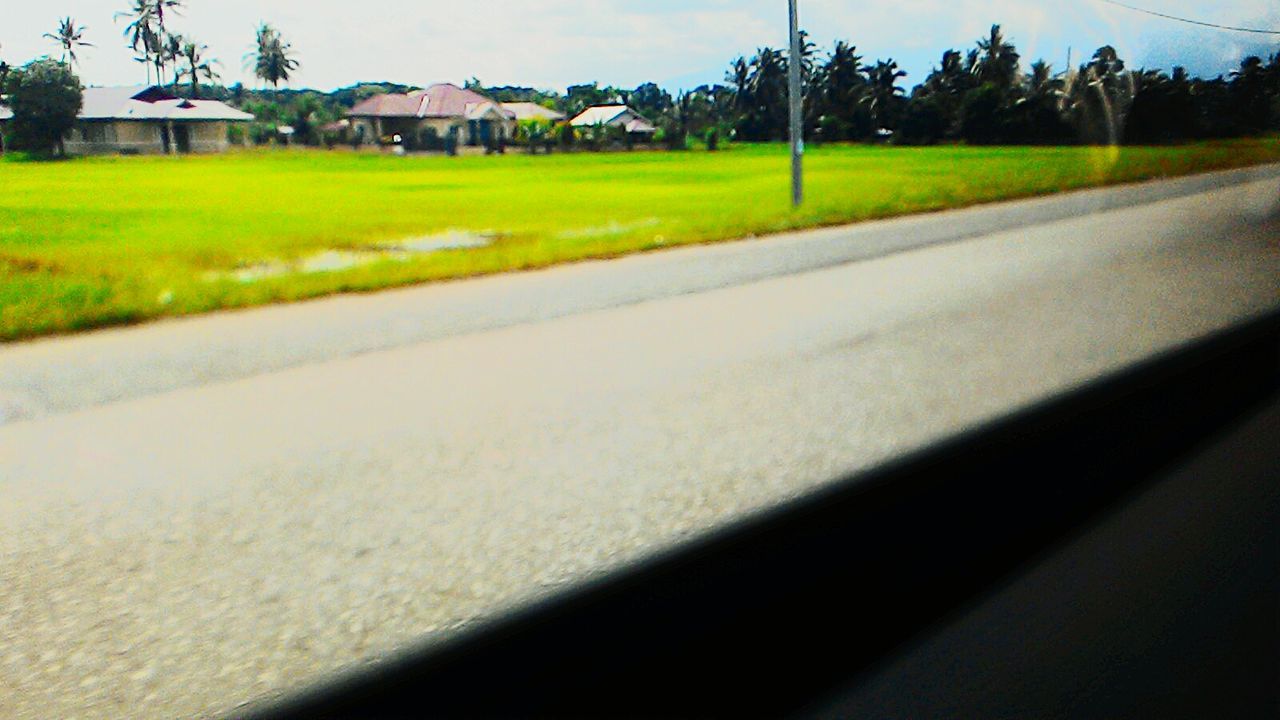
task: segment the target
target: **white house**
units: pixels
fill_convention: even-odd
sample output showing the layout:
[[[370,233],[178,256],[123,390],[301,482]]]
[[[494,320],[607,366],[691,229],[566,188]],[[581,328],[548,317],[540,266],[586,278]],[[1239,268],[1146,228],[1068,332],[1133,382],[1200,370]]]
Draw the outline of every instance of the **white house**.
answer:
[[[99,154],[163,154],[223,152],[229,147],[228,128],[230,123],[253,121],[253,116],[234,109],[218,101],[182,99],[157,86],[147,87],[93,87],[84,89],[82,108],[74,128],[64,142],[66,153],[76,155]],[[12,111],[0,106],[0,122],[12,119]]]
[[[647,119],[627,106],[623,105],[604,105],[590,107],[571,120],[570,124],[575,127],[592,127],[596,126],[621,127],[629,134],[647,136],[652,136],[656,131],[656,127]]]
[[[501,104],[504,108],[513,113],[517,121],[532,120],[546,120],[554,123],[566,120],[566,114],[531,102],[509,102]]]

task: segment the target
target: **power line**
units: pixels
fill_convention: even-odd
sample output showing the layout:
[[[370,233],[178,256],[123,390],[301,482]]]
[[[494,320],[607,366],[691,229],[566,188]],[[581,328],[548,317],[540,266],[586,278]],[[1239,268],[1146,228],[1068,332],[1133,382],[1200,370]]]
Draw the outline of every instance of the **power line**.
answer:
[[[1097,1],[1145,14],[1194,25],[1212,28],[1227,31],[1268,35],[1280,35],[1280,31],[1230,26],[1215,24],[1171,15],[1129,5],[1113,0],[1097,0]]]

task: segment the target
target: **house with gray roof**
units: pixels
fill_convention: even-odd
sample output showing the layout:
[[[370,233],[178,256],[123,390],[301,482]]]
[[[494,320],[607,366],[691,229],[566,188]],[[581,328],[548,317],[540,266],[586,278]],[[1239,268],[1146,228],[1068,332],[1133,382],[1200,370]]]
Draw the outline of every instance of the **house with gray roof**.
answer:
[[[512,112],[517,122],[527,120],[543,120],[555,123],[567,119],[565,114],[532,102],[508,102],[502,104],[504,108]]]
[[[73,155],[106,154],[166,154],[223,152],[229,147],[228,132],[230,124],[253,121],[254,117],[217,101],[183,99],[158,86],[146,87],[93,87],[84,89],[82,106],[74,128],[63,144],[67,153]],[[13,118],[10,110],[0,106],[0,122]]]
[[[607,127],[618,127],[623,129],[629,134],[646,138],[651,138],[656,132],[656,127],[646,118],[626,105],[604,105],[589,107],[570,121],[571,126],[578,128],[584,128],[600,126]]]

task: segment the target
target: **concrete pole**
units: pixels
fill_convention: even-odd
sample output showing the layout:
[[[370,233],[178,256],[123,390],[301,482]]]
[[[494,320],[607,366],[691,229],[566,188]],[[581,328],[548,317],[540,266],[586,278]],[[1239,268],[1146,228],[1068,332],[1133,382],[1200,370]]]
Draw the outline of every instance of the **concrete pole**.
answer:
[[[802,76],[801,72],[803,50],[798,15],[797,0],[789,0],[790,31],[791,47],[789,65],[789,89],[790,129],[792,164],[792,201],[794,208],[803,204],[803,155],[804,151],[802,105]]]

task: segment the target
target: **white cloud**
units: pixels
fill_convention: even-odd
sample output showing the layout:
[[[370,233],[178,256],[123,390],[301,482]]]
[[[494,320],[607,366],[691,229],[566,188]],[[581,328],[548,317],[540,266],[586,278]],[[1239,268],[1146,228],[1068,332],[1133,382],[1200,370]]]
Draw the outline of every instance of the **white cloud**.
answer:
[[[694,82],[719,81],[731,59],[763,45],[785,45],[785,4],[778,0],[648,0],[541,0],[537,2],[461,3],[436,0],[381,0],[375,3],[342,3],[326,0],[189,0],[190,10],[175,24],[209,44],[224,64],[224,79],[250,81],[241,65],[259,19],[274,22],[293,42],[303,64],[294,84],[328,88],[372,79],[418,84],[477,76],[490,83],[562,87],[579,81],[634,85],[646,80]],[[1181,61],[1197,71],[1215,73],[1258,44],[1252,38],[1181,26],[1090,0],[1051,2],[1020,0],[902,0],[852,4],[846,0],[801,0],[802,17],[816,40],[826,48],[838,37],[855,43],[865,57],[896,57],[918,82],[947,47],[968,48],[997,21],[1028,58],[1045,57],[1061,68],[1070,46],[1078,62],[1103,43],[1113,44],[1135,65]],[[125,0],[58,0],[54,8],[29,2],[8,10],[0,32],[1,56],[15,63],[54,50],[40,35],[53,29],[59,15],[70,15],[89,27],[89,38],[100,47],[84,52],[82,76],[93,84],[140,82],[145,76],[123,44],[122,25],[111,18]],[[1226,0],[1209,5],[1198,0],[1131,0],[1170,12],[1222,23],[1280,23],[1280,11],[1271,0]]]

